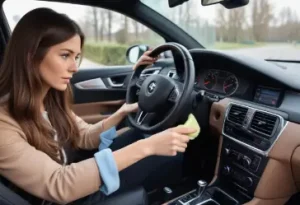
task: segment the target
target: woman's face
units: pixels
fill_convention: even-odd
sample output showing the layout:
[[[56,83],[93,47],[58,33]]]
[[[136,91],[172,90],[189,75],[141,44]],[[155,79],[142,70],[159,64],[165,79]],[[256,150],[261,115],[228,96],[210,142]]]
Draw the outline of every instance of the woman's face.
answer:
[[[46,90],[53,88],[57,90],[62,91],[66,90],[67,86],[71,79],[73,74],[78,71],[78,66],[80,58],[81,48],[81,40],[79,35],[75,35],[75,36],[68,40],[62,43],[50,47],[47,53],[41,63],[39,68],[41,77],[44,84]]]

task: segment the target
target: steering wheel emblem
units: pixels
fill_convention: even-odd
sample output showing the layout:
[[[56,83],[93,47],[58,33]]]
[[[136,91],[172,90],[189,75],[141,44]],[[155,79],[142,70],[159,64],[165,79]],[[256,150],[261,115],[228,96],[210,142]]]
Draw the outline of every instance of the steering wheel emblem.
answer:
[[[156,87],[156,83],[155,82],[151,82],[148,86],[148,91],[149,93],[153,93]]]

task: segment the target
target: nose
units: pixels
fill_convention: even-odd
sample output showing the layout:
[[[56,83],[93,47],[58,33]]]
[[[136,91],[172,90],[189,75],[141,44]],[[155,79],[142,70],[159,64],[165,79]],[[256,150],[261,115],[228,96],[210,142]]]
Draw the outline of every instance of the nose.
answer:
[[[69,69],[69,72],[76,73],[78,70],[78,64],[76,60],[74,59],[69,67],[68,71]]]

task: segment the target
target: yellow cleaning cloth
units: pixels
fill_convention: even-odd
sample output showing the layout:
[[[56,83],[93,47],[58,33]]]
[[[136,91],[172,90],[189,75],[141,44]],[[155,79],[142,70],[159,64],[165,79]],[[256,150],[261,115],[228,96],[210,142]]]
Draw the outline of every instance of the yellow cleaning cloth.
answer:
[[[196,138],[199,134],[201,130],[200,126],[197,121],[194,115],[193,114],[189,114],[187,121],[183,124],[183,126],[192,128],[196,129],[196,132],[189,134],[190,139],[192,140]]]

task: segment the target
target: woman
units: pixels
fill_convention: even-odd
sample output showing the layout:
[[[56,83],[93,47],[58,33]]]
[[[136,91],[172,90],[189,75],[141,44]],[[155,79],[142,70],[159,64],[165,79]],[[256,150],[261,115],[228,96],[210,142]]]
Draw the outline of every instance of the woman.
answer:
[[[73,164],[65,150],[88,149],[96,149],[101,142],[99,136],[116,125],[129,113],[137,109],[137,104],[124,104],[117,112],[107,119],[93,125],[87,124],[71,111],[71,90],[69,82],[73,74],[77,72],[84,42],[84,37],[78,25],[66,16],[41,7],[26,14],[15,27],[7,47],[0,73],[0,96],[1,100],[0,117],[0,175],[30,196],[34,196],[31,200],[40,199],[61,204],[69,203],[78,200],[77,202],[95,204],[120,188],[120,181],[119,172],[147,159],[151,156],[174,156],[179,152],[184,152],[189,139],[186,135],[196,130],[180,127],[172,128],[144,139],[142,137],[131,144],[132,138],[126,139],[133,132],[125,133],[126,136],[119,136],[120,139],[124,138],[128,145],[122,148],[122,143],[112,148],[104,148],[95,153],[93,157]],[[156,61],[145,54],[139,61],[138,65],[152,63]],[[143,184],[143,179],[137,182]],[[146,168],[140,171],[147,172]],[[135,170],[131,170],[133,176]],[[36,200],[31,202],[36,204]]]

